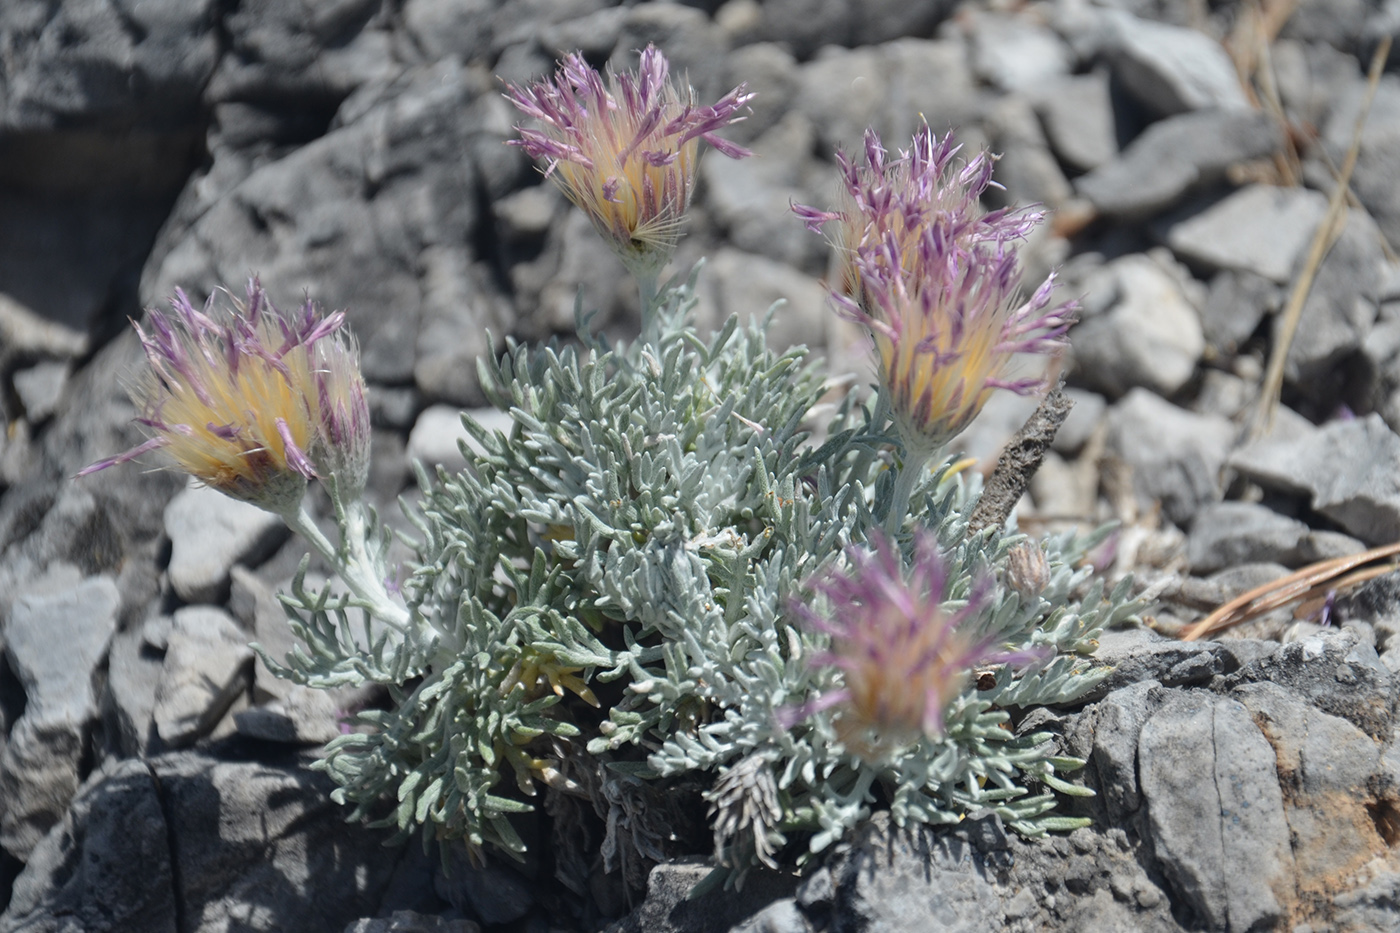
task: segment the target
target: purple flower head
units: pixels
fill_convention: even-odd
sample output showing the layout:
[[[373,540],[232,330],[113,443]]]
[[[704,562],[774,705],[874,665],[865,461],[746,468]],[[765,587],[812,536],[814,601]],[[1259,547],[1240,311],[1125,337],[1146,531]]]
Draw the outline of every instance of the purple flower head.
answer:
[[[704,141],[731,158],[744,158],[750,152],[715,135],[716,131],[743,118],[741,111],[752,96],[742,84],[711,106],[697,106],[692,88],[677,88],[668,81],[669,65],[659,50],[649,45],[642,53],[638,72],[603,77],[576,53],[564,57],[554,78],[523,88],[509,86],[507,97],[521,112],[540,123],[540,129],[519,128],[520,139],[510,141],[547,165],[545,174],[554,178],[568,197],[587,214],[597,230],[633,269],[656,271],[668,261],[679,238],[683,218],[692,195],[700,141]]]
[[[881,377],[907,446],[932,452],[956,436],[975,418],[994,389],[1005,388],[1026,395],[1036,390],[1040,380],[1011,377],[1012,356],[1019,353],[1052,353],[1062,347],[1076,308],[1073,302],[1050,307],[1053,274],[1026,300],[1022,300],[1018,245],[1045,217],[1038,211],[983,210],[979,199],[992,182],[993,156],[984,150],[960,166],[953,164],[958,149],[949,134],[939,141],[926,124],[915,133],[911,147],[891,160],[874,131],[866,131],[863,165],[837,152],[845,192],[842,210],[826,212],[799,205],[793,209],[813,230],[835,223],[838,272],[832,287],[839,312],[868,328],[879,356]]]
[[[298,315],[284,316],[273,306],[256,277],[249,281],[245,301],[234,300],[232,309],[216,310],[213,295],[201,311],[178,289],[169,312],[148,311],[148,331],[135,324],[149,366],[132,393],[142,413],[136,420],[149,437],[138,447],[90,465],[77,475],[84,476],[161,448],[182,471],[231,496],[281,514],[298,506],[309,478],[343,470],[359,476],[362,489],[368,461],[368,411],[353,344],[342,335],[343,313],[323,317],[309,301]]]
[[[974,666],[997,664],[1024,664],[1044,659],[1047,653],[1037,650],[1011,652],[998,645],[995,638],[977,634],[971,626],[988,599],[991,581],[980,579],[964,608],[945,610],[947,578],[934,536],[921,530],[916,537],[912,566],[904,572],[898,547],[876,531],[871,537],[871,548],[848,547],[846,568],[808,582],[810,592],[828,601],[828,615],[818,614],[803,602],[793,601],[792,610],[806,625],[831,635],[831,650],[813,659],[813,665],[833,667],[841,672],[843,685],[779,716],[788,727],[823,709],[838,708],[834,724],[852,749],[876,751],[891,744],[906,744],[924,737],[937,739],[945,733],[945,712],[967,686]]]

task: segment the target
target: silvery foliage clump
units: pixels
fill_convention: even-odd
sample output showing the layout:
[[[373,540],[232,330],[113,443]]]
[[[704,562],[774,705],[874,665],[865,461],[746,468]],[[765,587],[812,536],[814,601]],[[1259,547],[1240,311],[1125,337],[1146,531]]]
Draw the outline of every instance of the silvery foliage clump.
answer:
[[[783,729],[778,715],[833,687],[840,671],[810,664],[830,639],[791,620],[788,601],[803,597],[803,581],[842,560],[842,549],[882,526],[891,502],[898,437],[879,394],[866,401],[847,393],[817,445],[808,434],[828,386],[801,348],[779,353],[767,347],[763,323],[742,327],[732,317],[716,335],[702,336],[687,321],[695,300],[695,274],[665,291],[651,331],[627,346],[610,346],[580,319],[580,345],[512,345],[500,359],[481,361],[481,383],[492,404],[512,417],[509,433],[488,430],[464,414],[463,423],[485,453],[467,450],[467,470],[419,476],[424,497],[409,513],[417,529],[417,564],[403,588],[413,622],[403,633],[373,627],[364,613],[298,580],[285,602],[299,645],[278,672],[312,687],[383,685],[390,708],[357,713],[354,730],[331,741],[320,764],[363,819],[385,798],[398,802],[384,822],[407,834],[417,827],[519,855],[525,847],[509,818],[531,808],[536,790],[588,796],[608,821],[613,864],[626,855],[618,793],[600,794],[569,777],[593,768],[614,786],[695,782],[707,787],[718,859],[741,871],[758,862],[807,861],[883,806],[898,823],[948,824],[985,807],[1028,836],[1085,825],[1086,820],[1054,814],[1058,796],[1091,793],[1062,777],[1084,763],[1059,753],[1050,733],[1017,734],[1012,713],[1076,700],[1105,673],[1088,659],[1101,630],[1136,613],[1126,580],[1107,593],[1082,558],[1099,537],[1052,536],[1041,542],[1051,573],[1040,593],[1025,600],[1005,579],[1008,550],[1025,537],[1011,530],[966,534],[979,484],[946,462],[916,485],[900,543],[911,548],[914,528],[931,528],[946,553],[950,610],[965,604],[975,577],[993,575],[996,591],[972,624],[1014,649],[1050,645],[1054,658],[1029,668],[979,671],[945,714],[946,734],[866,757],[842,745],[828,710]],[[662,827],[632,827],[633,847],[659,859]]]

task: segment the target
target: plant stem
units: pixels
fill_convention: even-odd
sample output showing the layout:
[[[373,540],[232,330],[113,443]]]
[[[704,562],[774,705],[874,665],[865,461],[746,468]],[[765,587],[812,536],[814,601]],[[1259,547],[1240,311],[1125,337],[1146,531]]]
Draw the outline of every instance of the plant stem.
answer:
[[[932,454],[932,450],[908,450],[897,476],[889,512],[886,517],[885,532],[892,539],[901,528],[908,512],[910,498],[915,484],[923,472]]]
[[[641,332],[644,339],[649,332],[656,309],[658,293],[659,270],[638,269],[633,272],[638,284],[641,310]]]
[[[336,547],[320,530],[304,508],[282,516],[288,527],[300,535],[333,567],[349,589],[377,619],[402,632],[408,630],[409,612],[391,598],[382,578],[382,569],[370,555],[367,542],[368,523],[364,505],[360,500],[354,500],[345,506],[341,546]]]

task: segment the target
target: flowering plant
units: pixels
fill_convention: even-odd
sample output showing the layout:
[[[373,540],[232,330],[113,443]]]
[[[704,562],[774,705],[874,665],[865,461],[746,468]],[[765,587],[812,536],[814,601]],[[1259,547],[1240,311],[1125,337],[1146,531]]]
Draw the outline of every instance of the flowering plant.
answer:
[[[1048,286],[1017,304],[1015,242],[1033,215],[982,214],[975,200],[989,182],[989,156],[954,170],[951,144],[925,132],[890,166],[870,136],[865,173],[845,166],[853,209],[807,219],[843,221],[841,305],[876,334],[882,377],[873,400],[846,397],[817,445],[808,431],[825,386],[802,350],[770,351],[761,323],[701,337],[688,323],[698,272],[655,285],[690,190],[697,139],[735,156],[740,151],[712,136],[748,98],[739,88],[709,109],[668,85],[665,58],[648,48],[639,75],[603,80],[575,56],[555,80],[509,96],[547,128],[521,132],[636,273],[649,321],[637,343],[611,347],[579,313],[578,345],[518,346],[479,365],[485,395],[512,420],[507,432],[462,419],[482,451],[461,473],[419,471],[416,563],[397,600],[386,585],[383,536],[363,501],[363,391],[337,316],[275,317],[257,285],[226,326],[177,297],[175,322],[153,313],[147,347],[155,381],[142,397],[152,440],[119,460],[162,446],[203,481],[279,513],[339,570],[352,596],[310,590],[300,575],[283,599],[300,646],[271,667],[310,687],[381,684],[392,702],[356,715],[354,730],[331,741],[320,764],[362,818],[388,797],[398,803],[385,822],[519,855],[525,846],[513,820],[541,798],[558,838],[556,872],[574,890],[586,891],[591,867],[576,842],[592,837],[607,867],[642,885],[648,865],[692,844],[690,803],[709,802],[718,871],[739,879],[752,864],[808,860],[882,806],[899,822],[950,823],[985,807],[1030,836],[1085,822],[1052,812],[1061,796],[1089,793],[1060,776],[1081,766],[1020,715],[1039,704],[1073,702],[1103,676],[1088,658],[1100,629],[1135,612],[1125,582],[1108,595],[1081,558],[1094,541],[1060,535],[1036,545],[1007,527],[968,531],[978,488],[946,460],[930,471],[925,464],[997,386],[1027,389],[1004,375],[1007,354],[1057,343],[1068,311],[1047,312]],[[325,481],[339,520],[339,543],[325,540],[292,500],[312,474]],[[247,466],[228,484],[209,463]]]

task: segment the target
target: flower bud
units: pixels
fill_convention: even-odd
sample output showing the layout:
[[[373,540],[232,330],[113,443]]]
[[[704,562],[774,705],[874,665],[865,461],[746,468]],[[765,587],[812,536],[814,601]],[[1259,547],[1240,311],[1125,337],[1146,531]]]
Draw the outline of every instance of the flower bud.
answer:
[[[1037,542],[1027,539],[1012,547],[1009,552],[1007,561],[1006,580],[1009,586],[1021,596],[1023,603],[1035,599],[1048,585],[1050,578],[1050,567],[1044,552]]]

